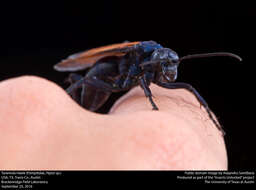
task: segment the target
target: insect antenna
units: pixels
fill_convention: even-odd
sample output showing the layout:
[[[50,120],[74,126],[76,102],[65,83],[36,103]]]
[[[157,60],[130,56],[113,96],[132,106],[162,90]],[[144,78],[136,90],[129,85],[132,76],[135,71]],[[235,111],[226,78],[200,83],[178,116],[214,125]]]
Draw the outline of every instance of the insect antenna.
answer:
[[[239,56],[235,54],[227,52],[216,52],[214,53],[210,53],[196,54],[184,56],[180,58],[180,61],[190,59],[197,58],[212,57],[217,57],[221,56],[232,57],[239,60],[240,61],[242,61],[242,58]]]

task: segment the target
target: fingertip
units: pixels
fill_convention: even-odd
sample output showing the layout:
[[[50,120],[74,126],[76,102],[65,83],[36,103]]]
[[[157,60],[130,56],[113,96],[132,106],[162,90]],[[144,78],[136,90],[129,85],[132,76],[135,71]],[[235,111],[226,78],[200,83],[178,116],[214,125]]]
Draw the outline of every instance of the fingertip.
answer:
[[[29,123],[32,124],[35,120],[37,123],[54,122],[61,122],[65,117],[66,121],[69,118],[75,117],[77,112],[78,113],[82,112],[85,113],[89,112],[83,109],[71,99],[68,95],[63,89],[53,82],[43,78],[35,76],[20,76],[22,77],[13,78],[0,82],[0,99],[2,99],[0,112],[1,116],[0,120],[3,122],[7,121],[10,123],[5,123],[5,125],[14,126],[18,123],[22,126],[30,126],[25,123]],[[14,118],[12,119],[7,119],[3,120],[3,118]]]
[[[148,119],[144,121],[153,121],[161,123],[166,128],[162,128],[164,135],[169,131],[170,136],[166,135],[160,138],[163,145],[164,146],[168,138],[178,138],[179,130],[184,131],[185,135],[180,135],[178,144],[182,147],[189,145],[197,140],[198,140],[198,144],[191,145],[192,148],[203,147],[201,151],[196,153],[189,150],[190,148],[186,149],[184,153],[194,155],[204,155],[204,160],[201,166],[195,167],[198,169],[220,169],[227,169],[227,156],[225,144],[223,137],[221,133],[210,119],[204,108],[200,108],[200,104],[192,93],[182,89],[176,90],[171,90],[162,88],[152,84],[150,87],[155,98],[153,98],[160,111],[152,111],[152,107],[149,101],[145,96],[143,90],[138,87],[134,88],[118,100],[111,109],[110,114],[118,116],[121,114],[124,116],[131,117],[131,120],[135,120],[140,114],[144,114]],[[209,155],[211,161],[207,165],[207,159]],[[182,145],[183,140],[188,143]],[[167,147],[166,149],[168,152],[171,147]],[[192,162],[190,168],[194,167]],[[170,125],[174,126],[170,130]],[[148,126],[145,130],[149,130]],[[196,156],[194,161],[196,163]]]

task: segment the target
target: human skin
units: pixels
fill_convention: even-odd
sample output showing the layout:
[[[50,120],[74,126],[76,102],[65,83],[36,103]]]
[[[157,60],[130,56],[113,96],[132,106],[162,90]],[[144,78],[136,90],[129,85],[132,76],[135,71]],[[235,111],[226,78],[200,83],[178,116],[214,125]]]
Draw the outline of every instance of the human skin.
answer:
[[[153,111],[149,102],[140,87],[136,87],[118,100],[107,115],[98,114],[87,111],[74,102],[61,87],[45,79],[33,76],[25,76],[0,82],[0,170],[77,170],[95,169],[100,170],[146,170],[158,170],[162,169],[173,170],[227,170],[227,157],[224,140],[222,135],[209,118],[205,110],[191,93],[185,90],[168,90],[152,84],[150,87],[154,96],[154,100],[159,107],[160,111]]]

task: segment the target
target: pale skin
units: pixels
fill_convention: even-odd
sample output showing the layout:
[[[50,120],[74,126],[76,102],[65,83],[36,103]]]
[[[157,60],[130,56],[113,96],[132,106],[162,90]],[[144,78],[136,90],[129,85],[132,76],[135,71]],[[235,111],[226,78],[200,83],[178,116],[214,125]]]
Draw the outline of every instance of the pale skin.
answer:
[[[150,86],[156,103],[161,111],[153,111],[149,102],[144,95],[143,91],[139,86],[133,89],[117,101],[107,116],[90,112],[82,108],[71,99],[61,87],[45,79],[32,76],[25,76],[0,82],[0,170],[31,170],[118,170],[157,170],[161,169],[174,170],[227,170],[227,155],[224,140],[221,133],[210,120],[206,112],[193,95],[185,90],[169,90],[154,85]]]

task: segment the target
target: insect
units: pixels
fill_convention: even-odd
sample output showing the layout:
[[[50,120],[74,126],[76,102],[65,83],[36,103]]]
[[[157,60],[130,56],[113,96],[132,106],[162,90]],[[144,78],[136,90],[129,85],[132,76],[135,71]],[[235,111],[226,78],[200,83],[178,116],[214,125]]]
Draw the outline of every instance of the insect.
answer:
[[[123,91],[126,91],[136,86],[140,85],[152,106],[153,110],[159,110],[153,99],[151,91],[149,87],[150,83],[154,83],[162,87],[170,89],[185,89],[194,94],[197,99],[207,112],[211,120],[222,133],[224,135],[225,133],[221,126],[214,117],[207,103],[199,93],[189,84],[181,82],[174,82],[177,78],[177,68],[181,62],[188,59],[218,56],[227,56],[242,60],[239,56],[231,53],[225,52],[208,53],[189,55],[179,58],[178,54],[174,51],[168,48],[165,48],[154,41],[127,42],[100,47],[96,48],[72,55],[54,66],[55,70],[63,72],[72,72],[84,70],[89,68],[88,72],[83,76],[73,73],[69,75],[68,80],[71,85],[66,90],[67,93],[82,106],[88,110],[95,111],[99,109],[107,100],[112,93]]]

